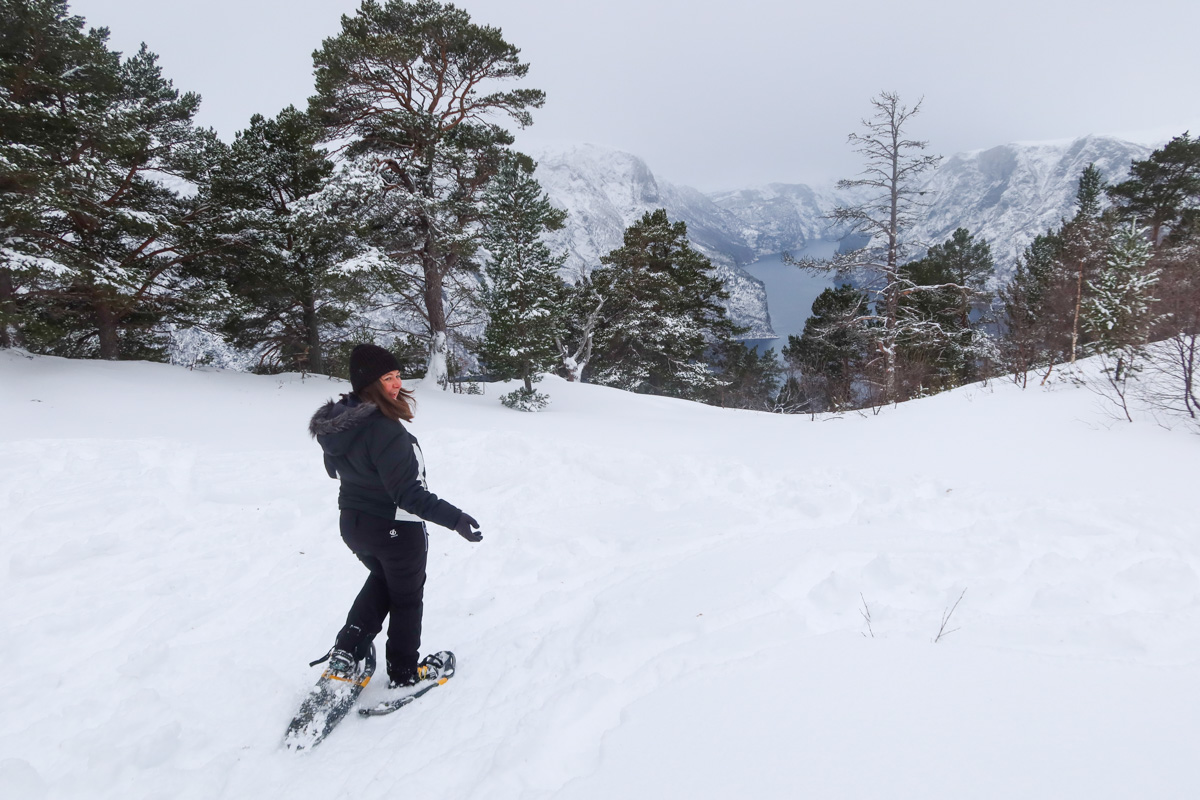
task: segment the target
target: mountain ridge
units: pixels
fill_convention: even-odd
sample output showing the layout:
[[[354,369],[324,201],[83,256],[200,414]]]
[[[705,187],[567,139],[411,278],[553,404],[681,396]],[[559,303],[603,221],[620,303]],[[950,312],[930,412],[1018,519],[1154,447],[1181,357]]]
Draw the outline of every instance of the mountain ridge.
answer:
[[[537,175],[553,204],[568,211],[567,226],[549,237],[550,246],[569,255],[563,271],[566,279],[575,281],[600,265],[600,257],[621,245],[624,229],[648,211],[664,207],[671,219],[686,222],[691,243],[711,260],[731,295],[727,305],[733,320],[749,328],[748,338],[772,338],[765,286],[741,268],[764,256],[799,250],[812,243],[843,240],[849,230],[831,223],[827,215],[837,206],[853,202],[854,194],[830,184],[771,183],[764,186],[707,193],[660,179],[643,159],[633,154],[593,144],[533,148],[531,154],[538,162]],[[1095,163],[1110,184],[1126,177],[1132,160],[1145,158],[1154,147],[1110,136],[1088,135],[1047,142],[1017,142],[950,155],[924,179],[920,189],[933,198],[908,238],[916,251],[947,239],[959,226],[990,242],[997,264],[997,283],[1009,277],[1021,252],[1037,236],[1072,214],[1078,176],[1088,164]]]

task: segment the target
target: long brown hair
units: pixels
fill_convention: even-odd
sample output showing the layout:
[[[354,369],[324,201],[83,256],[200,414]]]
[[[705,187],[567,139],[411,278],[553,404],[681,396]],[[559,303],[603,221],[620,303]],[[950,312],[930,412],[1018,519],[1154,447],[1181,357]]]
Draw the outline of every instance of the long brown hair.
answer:
[[[376,380],[358,392],[361,399],[377,406],[385,417],[396,421],[403,420],[409,422],[413,420],[416,403],[412,392],[402,387],[396,399],[391,398],[385,391],[381,380]]]

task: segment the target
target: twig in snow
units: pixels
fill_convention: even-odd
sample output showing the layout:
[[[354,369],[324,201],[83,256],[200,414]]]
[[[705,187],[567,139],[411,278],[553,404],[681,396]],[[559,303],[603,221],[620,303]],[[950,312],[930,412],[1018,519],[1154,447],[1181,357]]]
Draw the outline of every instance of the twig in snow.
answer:
[[[867,603],[864,597],[860,591],[860,597],[863,603],[863,609],[860,610],[860,614],[863,618],[867,627],[867,632],[862,635],[866,638],[869,633],[870,638],[875,638],[874,635],[871,623],[871,614]]]
[[[965,594],[966,588],[964,588],[959,597],[953,605],[948,610],[944,611],[938,633],[933,642],[937,643],[941,638],[961,629],[957,628],[947,630],[946,627],[949,621]]]

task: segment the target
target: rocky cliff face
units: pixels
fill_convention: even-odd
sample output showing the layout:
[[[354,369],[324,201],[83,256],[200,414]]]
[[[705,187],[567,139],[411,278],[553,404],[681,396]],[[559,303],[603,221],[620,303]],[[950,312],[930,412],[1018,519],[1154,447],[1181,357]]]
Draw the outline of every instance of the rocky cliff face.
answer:
[[[760,282],[739,268],[763,255],[799,250],[815,241],[840,240],[847,232],[832,225],[825,215],[853,198],[835,187],[785,184],[707,195],[686,186],[676,186],[656,178],[644,161],[630,154],[589,144],[531,153],[539,162],[537,176],[554,204],[569,211],[567,226],[552,238],[552,247],[569,252],[565,275],[571,280],[599,265],[599,257],[621,245],[624,228],[648,211],[664,207],[672,219],[686,222],[693,245],[711,259],[731,292],[729,308],[734,320],[751,328],[751,338],[771,337],[766,294]],[[1132,160],[1147,157],[1150,147],[1104,136],[1087,136],[1072,141],[1011,144],[947,157],[923,184],[929,204],[909,238],[919,246],[944,241],[959,226],[991,242],[1000,281],[1012,272],[1017,257],[1033,238],[1072,214],[1078,176],[1089,163],[1095,163],[1109,183],[1124,179]]]
[[[761,188],[718,193],[711,196],[714,203],[737,219],[741,236],[757,256],[799,249],[809,241],[840,238],[841,232],[835,230],[823,215],[840,203],[841,195],[828,187],[816,189],[807,185],[774,183]]]
[[[1152,148],[1107,137],[1089,136],[1068,142],[1013,144],[948,157],[926,183],[925,190],[932,201],[913,237],[932,244],[946,240],[957,227],[965,227],[990,242],[1000,275],[1010,274],[1017,258],[1032,239],[1075,213],[1075,197],[1080,173],[1093,162],[1107,181],[1115,184],[1126,177],[1132,160],[1146,158]]]

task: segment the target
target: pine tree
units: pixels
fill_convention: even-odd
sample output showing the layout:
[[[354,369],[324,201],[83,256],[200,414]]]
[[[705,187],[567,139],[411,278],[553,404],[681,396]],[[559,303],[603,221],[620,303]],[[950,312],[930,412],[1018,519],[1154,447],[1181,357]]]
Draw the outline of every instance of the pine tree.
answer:
[[[1143,396],[1151,406],[1172,416],[1179,415],[1194,421],[1200,419],[1200,215],[1189,213],[1190,219],[1185,227],[1174,230],[1154,251],[1147,269],[1161,272],[1153,291],[1157,301],[1154,305],[1156,323],[1151,332],[1151,338],[1162,343],[1153,352],[1154,357],[1149,365],[1151,374],[1143,385]],[[1184,213],[1194,212],[1196,206],[1190,206]]]
[[[366,299],[368,287],[364,271],[356,269],[353,259],[365,250],[348,209],[339,208],[333,163],[317,146],[324,131],[307,115],[289,106],[272,120],[255,114],[248,128],[238,133],[213,178],[209,199],[221,212],[219,235],[231,244],[214,265],[229,293],[227,305],[219,309],[220,327],[231,343],[244,348],[261,350],[263,359],[282,367],[330,375],[337,369],[327,356],[330,345],[353,337],[348,324]]]
[[[937,282],[955,284],[950,291],[956,296],[955,311],[960,329],[969,328],[971,311],[989,308],[992,297],[986,288],[994,275],[994,261],[989,243],[981,239],[977,239],[966,228],[957,228],[947,241],[931,247],[923,260],[933,268],[938,275],[946,279]]]
[[[1001,355],[1006,366],[1024,386],[1030,370],[1044,363],[1053,363],[1069,349],[1070,309],[1064,302],[1069,296],[1059,289],[1060,279],[1059,266],[1063,240],[1055,230],[1036,237],[1018,259],[1013,276],[1000,291],[999,298],[1004,331],[1000,344]]]
[[[1030,368],[1047,366],[1047,377],[1058,362],[1075,360],[1090,342],[1091,331],[1082,322],[1093,280],[1103,265],[1114,219],[1111,213],[1102,209],[1103,179],[1095,165],[1089,165],[1080,175],[1076,196],[1076,214],[1059,228],[1036,238],[1018,261],[1017,271],[1000,293],[1006,333],[999,347],[1008,366],[1023,383]]]
[[[975,379],[979,361],[987,350],[987,341],[971,318],[973,310],[978,317],[990,305],[991,297],[985,288],[995,269],[988,242],[975,239],[968,230],[959,227],[946,242],[933,246],[922,259],[905,264],[900,271],[905,282],[920,288],[901,295],[900,311],[904,333],[900,338],[900,358],[906,365],[904,380],[935,390],[950,388]]]
[[[1129,179],[1108,188],[1108,195],[1116,202],[1127,219],[1140,219],[1150,224],[1152,245],[1160,243],[1166,230],[1184,230],[1188,225],[1188,219],[1200,197],[1200,140],[1191,138],[1186,132],[1153,152],[1147,159],[1132,161]]]
[[[801,336],[790,336],[782,354],[807,411],[843,410],[855,406],[855,382],[866,379],[871,355],[869,334],[863,328],[862,318],[869,315],[867,294],[847,283],[834,288],[826,289],[815,299]]]
[[[624,231],[624,245],[601,258],[602,265],[590,275],[596,292],[605,302],[601,319],[595,333],[595,348],[590,377],[593,382],[637,392],[701,399],[710,396],[719,383],[710,351],[733,337],[738,331],[719,301],[729,298],[708,260],[690,247],[684,222],[671,223],[663,209],[647,213]]]
[[[1074,363],[1080,351],[1082,327],[1082,312],[1087,288],[1090,284],[1090,280],[1100,268],[1104,260],[1105,244],[1111,229],[1110,220],[1103,216],[1100,202],[1104,188],[1103,178],[1094,164],[1090,164],[1082,173],[1079,180],[1076,197],[1077,209],[1075,216],[1063,225],[1061,236],[1063,247],[1060,256],[1062,269],[1074,277],[1074,295],[1069,360]]]
[[[1145,268],[1151,257],[1151,247],[1146,238],[1147,231],[1130,222],[1116,231],[1109,239],[1105,262],[1094,281],[1088,283],[1091,294],[1083,311],[1083,324],[1094,332],[1096,349],[1099,353],[1111,395],[1128,420],[1132,421],[1128,400],[1130,380],[1142,371],[1143,346],[1155,321],[1150,306],[1157,300],[1151,296],[1151,291],[1159,276],[1159,271]]]
[[[1147,237],[1149,232],[1132,222],[1120,227],[1109,239],[1104,267],[1091,285],[1092,294],[1086,305],[1084,323],[1093,331],[1099,351],[1113,354],[1141,346],[1147,339],[1155,321],[1152,309],[1155,300],[1151,292],[1159,277],[1160,271],[1146,268],[1151,256],[1151,247]]]
[[[504,379],[522,377],[526,396],[533,396],[538,373],[553,369],[560,360],[558,341],[564,335],[566,288],[558,273],[567,253],[553,254],[543,240],[544,233],[562,228],[567,213],[553,207],[533,175],[534,163],[527,158],[509,158],[489,185],[484,201],[488,226],[481,242],[490,255],[486,270],[487,279],[482,296],[489,318],[480,354],[490,374]]]
[[[58,191],[67,186],[73,166],[68,157],[79,131],[103,109],[106,97],[116,91],[118,62],[105,46],[107,35],[105,30],[84,31],[84,19],[69,15],[64,0],[0,0],[0,143],[0,347],[15,345],[31,318],[28,300],[38,295],[43,279],[52,278],[57,267],[53,261],[53,220],[68,211]]]
[[[727,408],[737,408],[776,411],[779,392],[779,380],[784,371],[774,350],[769,348],[761,354],[741,341],[731,339],[721,343],[714,350],[720,381],[709,403]]]
[[[1146,160],[1133,162],[1130,180],[1113,188],[1110,193],[1126,220],[1144,219],[1151,223],[1152,256],[1146,270],[1159,272],[1155,290],[1155,325],[1149,336],[1162,343],[1147,366],[1151,372],[1142,383],[1142,397],[1155,409],[1194,420],[1200,419],[1200,250],[1200,142],[1185,133],[1153,153]]]
[[[207,211],[194,194],[168,187],[167,183],[202,185],[221,147],[214,133],[192,126],[200,96],[180,93],[162,76],[154,55],[145,47],[127,59],[107,49],[107,30],[99,29],[83,34],[83,19],[67,16],[65,3],[37,1],[4,5],[3,72],[4,95],[2,127],[7,135],[0,181],[20,189],[5,198],[2,214],[6,243],[0,282],[0,313],[13,313],[12,284],[21,279],[32,282],[21,295],[24,338],[28,346],[66,355],[96,355],[106,358],[161,356],[164,323],[191,318],[200,289],[190,265],[202,255],[202,224]],[[35,271],[13,269],[13,253],[38,256]]]
[[[498,29],[471,23],[468,13],[452,5],[424,0],[414,2],[365,0],[355,15],[342,17],[342,32],[328,39],[314,55],[317,91],[310,104],[332,140],[350,140],[344,152],[376,177],[369,222],[378,248],[388,256],[392,266],[385,272],[395,293],[411,300],[411,313],[422,322],[431,347],[427,375],[440,382],[446,378],[448,316],[446,291],[477,268],[474,258],[481,215],[481,195],[514,138],[494,121],[506,117],[522,127],[531,123],[530,109],[542,106],[544,93],[533,89],[493,91],[495,83],[525,78],[529,67]]]
[[[83,18],[69,15],[66,3],[59,0],[0,0],[0,163],[0,345],[9,345],[18,339],[35,350],[69,334],[66,326],[56,325],[46,308],[57,279],[70,271],[65,252],[75,234],[71,224],[81,222],[86,230],[94,220],[79,197],[81,185],[89,182],[92,152],[82,147],[104,123],[122,89],[120,58],[107,49],[107,29],[86,30]]]

